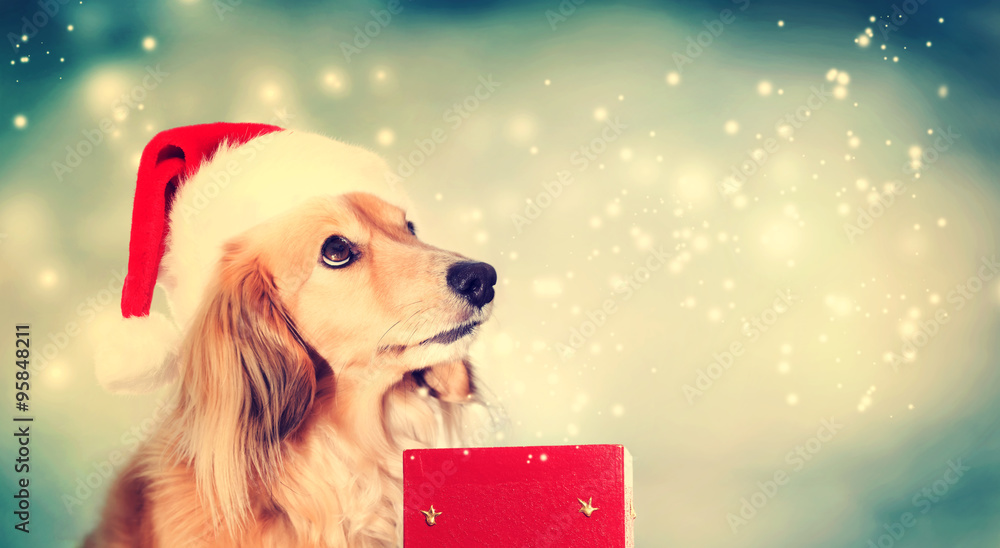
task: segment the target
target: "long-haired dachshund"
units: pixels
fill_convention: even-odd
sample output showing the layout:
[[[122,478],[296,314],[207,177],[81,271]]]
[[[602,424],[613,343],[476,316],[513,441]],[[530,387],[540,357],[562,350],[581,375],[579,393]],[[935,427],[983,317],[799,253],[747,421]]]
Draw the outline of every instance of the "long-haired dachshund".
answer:
[[[478,326],[490,317],[497,275],[493,267],[421,242],[405,211],[368,193],[354,192],[313,198],[228,240],[187,330],[178,356],[176,407],[120,474],[109,494],[100,524],[85,542],[87,547],[385,547],[401,545],[402,485],[402,450],[461,441],[468,402],[477,398],[467,352]]]

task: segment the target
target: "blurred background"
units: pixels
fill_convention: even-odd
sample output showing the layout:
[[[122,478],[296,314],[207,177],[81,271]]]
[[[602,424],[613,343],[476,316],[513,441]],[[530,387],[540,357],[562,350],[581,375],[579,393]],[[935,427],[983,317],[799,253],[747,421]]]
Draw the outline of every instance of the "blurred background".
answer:
[[[323,133],[377,150],[395,167],[417,207],[422,238],[494,264],[501,275],[495,317],[474,347],[481,377],[511,421],[487,445],[623,443],[634,455],[637,546],[734,547],[1000,546],[998,321],[1000,280],[997,275],[1000,4],[984,1],[811,2],[740,0],[607,3],[577,0],[503,3],[172,0],[133,2],[4,2],[0,100],[0,291],[5,329],[29,321],[36,348],[32,389],[31,535],[15,532],[10,512],[16,437],[0,437],[4,490],[3,546],[72,546],[92,527],[111,476],[151,428],[166,392],[140,398],[109,396],[95,383],[90,341],[81,333],[99,312],[117,307],[139,154],[152,135],[170,127],[213,121],[259,121]],[[14,415],[13,386],[2,396]],[[5,356],[13,354],[12,334],[4,337]]]

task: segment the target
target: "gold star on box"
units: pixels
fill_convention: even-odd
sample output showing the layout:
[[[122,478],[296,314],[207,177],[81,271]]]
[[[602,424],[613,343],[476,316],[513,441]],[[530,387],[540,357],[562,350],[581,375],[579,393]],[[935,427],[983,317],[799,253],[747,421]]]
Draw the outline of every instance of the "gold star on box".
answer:
[[[432,504],[429,510],[420,510],[425,515],[425,519],[428,526],[434,526],[436,523],[436,517],[442,514],[442,512],[436,512]]]
[[[579,511],[589,518],[594,511],[598,510],[600,509],[592,506],[592,498],[588,499],[586,502],[578,498],[578,500],[582,507]]]

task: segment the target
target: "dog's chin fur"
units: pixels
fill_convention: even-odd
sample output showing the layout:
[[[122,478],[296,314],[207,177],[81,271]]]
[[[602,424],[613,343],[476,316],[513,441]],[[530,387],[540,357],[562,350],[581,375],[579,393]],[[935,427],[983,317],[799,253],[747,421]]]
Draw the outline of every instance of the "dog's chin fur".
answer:
[[[131,460],[110,491],[101,522],[84,546],[121,548],[242,547],[386,548],[402,545],[402,452],[407,449],[470,444],[488,429],[466,356],[475,334],[471,331],[450,343],[415,344],[367,363],[331,365],[299,330],[278,289],[274,275],[260,256],[234,243],[227,248],[215,284],[209,288],[181,347],[179,382],[172,412]]]
[[[469,354],[469,350],[475,339],[474,335],[470,334],[455,341],[450,344],[431,343],[429,344],[411,345],[401,352],[398,358],[387,358],[387,361],[399,363],[399,366],[411,371],[463,359]]]

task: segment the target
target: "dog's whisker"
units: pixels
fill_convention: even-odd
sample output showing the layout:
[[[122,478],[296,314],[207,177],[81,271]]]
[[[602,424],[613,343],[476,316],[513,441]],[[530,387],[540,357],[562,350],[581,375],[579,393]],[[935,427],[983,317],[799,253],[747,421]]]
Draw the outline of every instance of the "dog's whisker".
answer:
[[[409,346],[413,338],[420,329],[426,325],[427,325],[428,321],[426,318],[421,318],[421,321],[415,325],[406,339],[405,346]]]
[[[382,341],[389,332],[399,324],[407,322],[415,316],[423,312],[428,309],[424,309],[418,310],[405,319],[404,320],[400,320],[391,325],[386,331],[378,340],[375,346],[375,355],[381,352],[384,347],[381,344]]]
[[[376,348],[380,347],[381,346],[381,342],[388,333],[396,326],[404,320],[398,320],[392,324],[383,334],[378,340],[376,344]]]
[[[498,326],[502,331],[502,321],[499,316],[495,311],[492,315],[493,318],[498,325]]]

